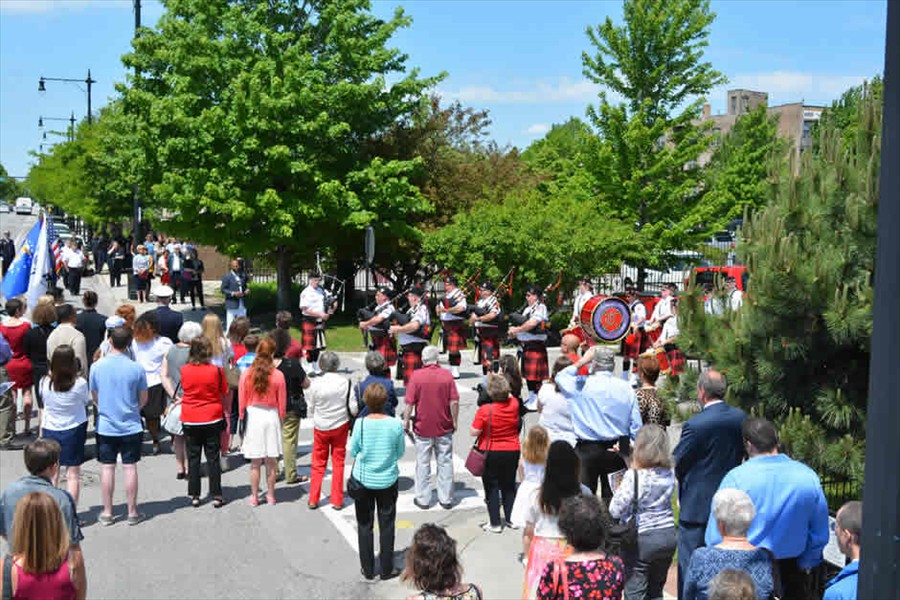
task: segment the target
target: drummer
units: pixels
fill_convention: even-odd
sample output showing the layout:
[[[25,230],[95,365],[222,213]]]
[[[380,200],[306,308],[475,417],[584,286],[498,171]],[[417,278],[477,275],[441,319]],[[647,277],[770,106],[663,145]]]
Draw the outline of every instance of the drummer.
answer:
[[[592,282],[590,276],[584,276],[578,279],[577,284],[578,288],[575,297],[572,316],[566,330],[567,334],[572,334],[578,338],[581,346],[593,345],[592,339],[581,329],[581,312],[585,304],[594,294]]]
[[[684,372],[684,367],[686,360],[684,353],[675,344],[679,334],[677,315],[677,310],[678,300],[675,298],[671,298],[670,303],[671,315],[666,320],[663,326],[661,334],[654,344],[654,348],[661,348],[665,351],[669,366],[669,376],[676,377]]]
[[[625,299],[631,313],[631,331],[622,341],[621,349],[623,358],[623,379],[630,379],[634,386],[637,382],[637,359],[650,345],[649,337],[645,332],[645,325],[647,320],[646,309],[644,305],[637,295],[635,287],[631,285],[625,289]]]
[[[654,330],[662,326],[666,320],[670,318],[672,314],[671,305],[676,288],[675,284],[671,283],[667,283],[662,286],[661,298],[656,305],[650,318],[646,323],[646,331]]]

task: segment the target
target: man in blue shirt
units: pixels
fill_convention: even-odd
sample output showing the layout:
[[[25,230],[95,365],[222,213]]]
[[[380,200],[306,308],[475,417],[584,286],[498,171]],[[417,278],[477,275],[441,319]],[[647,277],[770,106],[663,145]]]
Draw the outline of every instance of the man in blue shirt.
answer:
[[[111,348],[109,354],[96,363],[90,371],[89,384],[99,415],[97,429],[98,460],[101,464],[101,480],[104,509],[97,520],[105,526],[113,524],[112,506],[117,458],[121,455],[125,483],[129,525],[135,525],[144,519],[137,509],[138,480],[137,463],[140,459],[143,429],[140,413],[148,398],[146,378],[144,368],[124,354],[130,347],[132,340],[131,332],[123,327],[117,327],[110,332]]]
[[[569,401],[575,435],[577,439],[575,450],[581,461],[581,482],[596,493],[598,476],[600,480],[602,498],[608,500],[613,496],[607,475],[625,468],[624,460],[615,447],[621,441],[627,444],[629,439],[633,440],[642,425],[638,401],[630,384],[613,376],[614,366],[614,349],[603,346],[594,346],[589,349],[579,361],[558,373],[555,379],[556,387]],[[578,375],[578,369],[592,362],[592,374],[585,376]]]
[[[844,504],[839,510],[836,516],[835,535],[840,549],[851,562],[844,567],[838,575],[827,583],[823,600],[856,600],[857,596],[859,561],[860,553],[860,540],[862,525],[862,504],[858,501],[851,501]]]
[[[80,543],[84,537],[80,529],[75,502],[70,494],[65,490],[58,488],[54,485],[59,473],[60,446],[55,440],[37,439],[28,444],[24,451],[24,461],[30,474],[9,485],[0,496],[0,537],[11,540],[15,510],[19,501],[31,492],[39,492],[49,494],[58,504],[69,532],[71,552],[81,552]]]
[[[712,369],[700,374],[697,391],[701,411],[682,425],[681,438],[673,453],[675,464],[675,472],[678,482],[680,512],[678,524],[678,597],[683,598],[683,588],[691,556],[696,548],[703,546],[704,533],[710,514],[712,499],[722,479],[728,471],[741,463],[744,455],[742,433],[742,424],[746,415],[739,409],[731,406],[723,400],[727,390],[727,382],[722,374]]]
[[[722,480],[719,489],[732,488],[745,491],[752,499],[757,511],[756,517],[748,533],[748,539],[751,544],[769,549],[774,554],[779,566],[785,598],[804,598],[809,584],[808,570],[820,563],[823,557],[823,550],[829,539],[828,508],[818,475],[807,466],[778,452],[778,437],[774,425],[765,419],[751,418],[744,422],[743,435],[749,458],[745,463],[729,471]],[[722,540],[714,519],[710,517],[706,531],[705,540],[707,546],[717,545]]]

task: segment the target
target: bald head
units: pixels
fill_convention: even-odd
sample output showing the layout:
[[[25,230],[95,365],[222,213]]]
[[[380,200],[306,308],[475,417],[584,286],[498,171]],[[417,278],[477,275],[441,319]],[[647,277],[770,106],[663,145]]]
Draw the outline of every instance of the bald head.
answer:
[[[576,353],[580,344],[580,339],[576,335],[572,334],[567,334],[562,337],[561,342],[561,348],[564,354]]]
[[[698,380],[698,399],[702,405],[715,400],[723,400],[727,389],[727,382],[723,374],[714,370],[709,370],[702,373]]]

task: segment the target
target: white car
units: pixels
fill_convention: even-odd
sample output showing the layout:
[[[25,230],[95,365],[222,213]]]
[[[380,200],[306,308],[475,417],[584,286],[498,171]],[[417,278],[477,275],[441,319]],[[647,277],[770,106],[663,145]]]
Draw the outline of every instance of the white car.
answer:
[[[15,202],[15,214],[31,214],[33,206],[33,200],[29,197],[18,197]]]

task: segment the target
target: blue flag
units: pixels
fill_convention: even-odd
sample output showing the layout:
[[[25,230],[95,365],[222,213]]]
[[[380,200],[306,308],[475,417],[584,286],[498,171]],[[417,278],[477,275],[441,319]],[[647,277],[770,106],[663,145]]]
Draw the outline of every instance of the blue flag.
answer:
[[[39,218],[27,235],[19,251],[10,266],[0,285],[0,294],[8,299],[24,294],[28,290],[33,256],[38,250],[41,227],[41,222]]]

